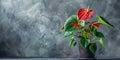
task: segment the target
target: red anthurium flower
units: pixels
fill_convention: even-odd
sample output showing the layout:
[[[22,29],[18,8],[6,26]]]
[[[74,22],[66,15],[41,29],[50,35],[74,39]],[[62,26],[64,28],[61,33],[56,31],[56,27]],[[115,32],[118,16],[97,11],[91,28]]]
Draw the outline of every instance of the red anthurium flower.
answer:
[[[96,22],[87,22],[93,26],[97,27],[97,29],[100,25],[100,23]]]
[[[70,23],[75,27],[79,28],[83,27],[82,26],[75,22]]]
[[[90,18],[94,13],[94,10],[90,10],[87,8],[82,8],[78,10],[78,19],[81,20],[86,20]]]

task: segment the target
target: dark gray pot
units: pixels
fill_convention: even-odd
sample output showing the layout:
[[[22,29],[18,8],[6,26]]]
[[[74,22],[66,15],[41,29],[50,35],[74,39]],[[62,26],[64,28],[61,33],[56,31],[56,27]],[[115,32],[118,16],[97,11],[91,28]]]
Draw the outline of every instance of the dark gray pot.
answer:
[[[95,55],[89,50],[89,46],[86,48],[81,47],[83,46],[79,46],[79,48],[80,58],[89,58],[87,59],[91,58],[90,59],[96,60]]]

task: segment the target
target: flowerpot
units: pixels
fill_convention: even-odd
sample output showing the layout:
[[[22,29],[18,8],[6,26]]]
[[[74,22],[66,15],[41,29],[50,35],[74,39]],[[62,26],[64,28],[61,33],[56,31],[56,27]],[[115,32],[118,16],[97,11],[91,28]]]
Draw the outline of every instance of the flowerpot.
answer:
[[[80,58],[90,58],[91,60],[91,58],[95,60],[95,55],[90,51],[89,46],[91,45],[89,45],[85,48],[81,46],[79,46],[79,48]]]

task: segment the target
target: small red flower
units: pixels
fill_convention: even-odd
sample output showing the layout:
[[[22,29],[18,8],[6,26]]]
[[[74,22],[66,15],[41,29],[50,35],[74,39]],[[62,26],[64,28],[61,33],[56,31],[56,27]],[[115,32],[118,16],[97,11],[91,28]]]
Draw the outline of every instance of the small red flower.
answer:
[[[78,19],[81,20],[86,20],[90,18],[94,13],[94,10],[90,10],[87,8],[82,8],[78,10]]]
[[[82,26],[75,22],[70,23],[75,27],[79,28],[83,27]]]
[[[97,29],[100,25],[100,23],[96,22],[87,22],[93,26],[95,26]]]

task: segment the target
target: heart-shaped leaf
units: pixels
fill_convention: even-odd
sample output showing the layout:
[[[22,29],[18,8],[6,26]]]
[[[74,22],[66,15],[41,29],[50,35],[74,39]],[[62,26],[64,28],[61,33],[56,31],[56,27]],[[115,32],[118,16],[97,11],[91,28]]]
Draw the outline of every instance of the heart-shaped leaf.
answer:
[[[97,45],[95,43],[91,43],[89,47],[90,51],[95,55],[97,49]]]
[[[78,15],[72,15],[72,16],[68,18],[65,22],[64,27],[64,31],[73,31],[77,29],[77,28],[72,25],[72,22],[74,22],[78,23],[77,16]]]
[[[104,38],[104,35],[100,32],[95,31],[97,32],[94,33],[96,37],[103,38]]]
[[[100,40],[97,41],[102,45],[102,47],[106,48],[105,47],[105,45],[101,37]]]
[[[75,38],[71,37],[69,44],[70,49],[73,44],[74,40],[74,39]]]
[[[114,27],[113,25],[109,23],[106,19],[101,16],[97,16],[98,23],[102,24],[107,26]]]
[[[68,37],[68,36],[72,35],[73,32],[71,31],[65,31],[64,36],[64,37]]]
[[[90,40],[82,37],[80,41],[81,46],[85,48],[89,45],[90,41]]]
[[[94,26],[90,25],[89,24],[89,28],[91,32],[96,33],[97,30]]]

